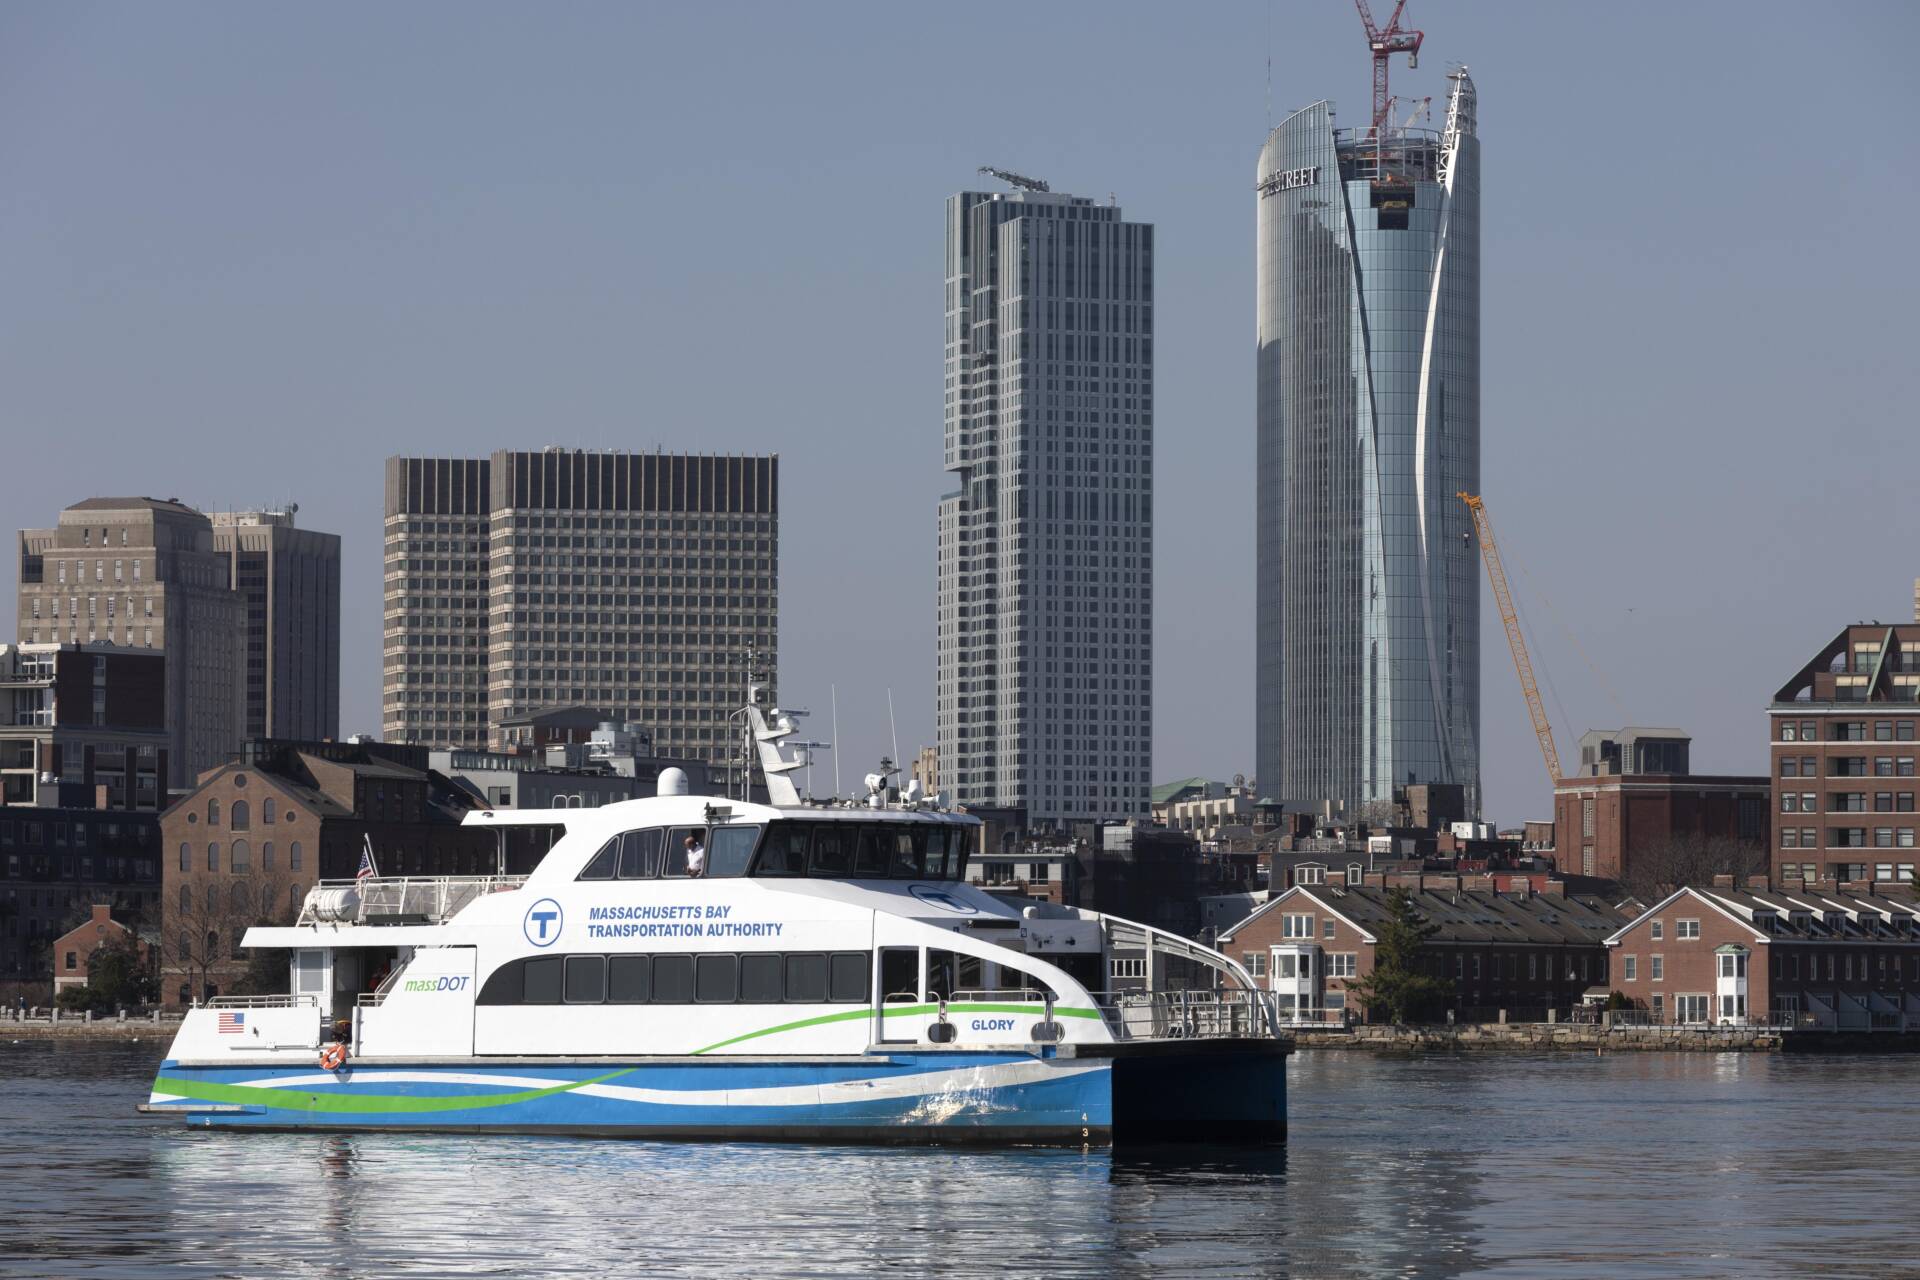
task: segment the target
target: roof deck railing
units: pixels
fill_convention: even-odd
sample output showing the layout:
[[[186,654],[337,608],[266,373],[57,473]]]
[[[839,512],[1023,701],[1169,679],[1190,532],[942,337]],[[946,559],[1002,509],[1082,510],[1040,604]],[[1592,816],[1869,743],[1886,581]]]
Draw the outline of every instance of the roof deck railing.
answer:
[[[297,924],[301,925],[338,924],[435,924],[447,921],[472,902],[493,893],[517,889],[526,883],[527,876],[368,877],[356,880],[322,880],[308,892]]]

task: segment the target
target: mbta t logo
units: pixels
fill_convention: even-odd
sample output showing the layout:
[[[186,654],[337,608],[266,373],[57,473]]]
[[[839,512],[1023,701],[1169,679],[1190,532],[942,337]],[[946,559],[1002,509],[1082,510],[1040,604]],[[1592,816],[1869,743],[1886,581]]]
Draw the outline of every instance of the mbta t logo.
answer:
[[[536,902],[528,909],[523,924],[523,930],[527,939],[532,945],[543,948],[552,945],[559,937],[565,921],[560,905],[552,899],[545,898]]]

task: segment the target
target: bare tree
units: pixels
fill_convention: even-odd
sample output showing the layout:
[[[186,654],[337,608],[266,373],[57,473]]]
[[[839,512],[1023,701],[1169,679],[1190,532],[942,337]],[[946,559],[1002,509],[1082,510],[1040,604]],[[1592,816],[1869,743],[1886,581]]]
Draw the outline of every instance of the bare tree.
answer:
[[[210,986],[224,986],[247,972],[247,955],[240,944],[249,926],[285,923],[295,914],[302,883],[286,873],[270,871],[197,877],[172,890],[174,897],[165,903],[161,942],[163,982],[175,989],[163,988],[163,999],[177,996],[177,985],[184,979],[192,999],[206,998]]]
[[[1764,844],[1727,837],[1689,836],[1675,836],[1626,849],[1619,883],[1631,894],[1649,904],[1682,886],[1711,887],[1714,875],[1731,875],[1737,887],[1744,887],[1749,876],[1763,874],[1768,870],[1768,852]]]

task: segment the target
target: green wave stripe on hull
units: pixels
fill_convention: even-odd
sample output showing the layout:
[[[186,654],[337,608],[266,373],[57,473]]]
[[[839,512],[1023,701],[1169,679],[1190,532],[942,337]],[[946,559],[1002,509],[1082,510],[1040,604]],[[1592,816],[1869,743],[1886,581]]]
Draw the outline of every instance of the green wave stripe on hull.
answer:
[[[639,1068],[626,1068],[587,1079],[564,1082],[545,1088],[504,1093],[451,1096],[414,1096],[358,1092],[318,1093],[301,1090],[230,1084],[162,1076],[155,1079],[152,1091],[221,1104],[256,1105],[281,1110],[339,1113],[421,1113],[489,1108],[536,1100],[629,1075]]]
[[[771,1026],[733,1037],[693,1051],[696,1056],[766,1036],[809,1027],[874,1017],[872,1007],[860,1008]],[[945,1011],[951,1014],[968,1013],[1038,1013],[1043,1011],[1031,1004],[968,1003],[947,1005]],[[885,1016],[906,1017],[937,1014],[940,1006],[933,1004],[884,1006]],[[1055,1017],[1099,1018],[1099,1012],[1093,1009],[1055,1007]]]
[[[577,1081],[563,1082],[547,1088],[500,1093],[453,1096],[413,1096],[362,1092],[326,1093],[292,1089],[227,1084],[161,1075],[154,1082],[152,1091],[207,1102],[233,1105],[254,1105],[283,1110],[337,1113],[422,1113],[488,1108],[536,1100],[627,1076],[639,1068],[630,1067]],[[874,1017],[873,1008],[863,1007],[758,1029],[693,1051],[696,1057],[747,1041],[803,1028]],[[971,1003],[947,1005],[949,1014],[1003,1013],[1016,1014],[1039,1012],[1030,1004]],[[938,1014],[938,1004],[887,1006],[888,1015],[904,1017]],[[1097,1009],[1055,1008],[1055,1017],[1099,1018]]]

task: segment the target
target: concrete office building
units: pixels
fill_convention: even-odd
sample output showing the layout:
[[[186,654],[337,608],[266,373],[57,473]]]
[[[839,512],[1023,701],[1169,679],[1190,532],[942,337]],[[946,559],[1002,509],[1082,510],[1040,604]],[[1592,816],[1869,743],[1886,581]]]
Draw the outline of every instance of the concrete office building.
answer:
[[[181,787],[237,750],[243,734],[242,677],[246,618],[241,598],[230,588],[230,562],[216,550],[212,526],[205,515],[176,501],[141,498],[91,498],[64,509],[55,528],[22,530],[19,536],[17,630],[21,644],[100,644],[158,650],[165,655],[165,719],[169,737],[168,784]]]
[[[1016,191],[958,193],[947,204],[944,464],[958,484],[939,504],[937,750],[942,786],[961,803],[1020,809],[1034,827],[1147,814],[1152,724],[1153,226],[1124,220],[1118,207],[1048,191],[1043,183],[1008,176]]]
[[[1257,771],[1263,796],[1355,816],[1410,784],[1460,784],[1472,815],[1479,812],[1479,563],[1470,513],[1456,494],[1479,491],[1479,162],[1475,88],[1463,69],[1453,74],[1444,128],[1335,128],[1332,103],[1322,101],[1296,111],[1269,134],[1258,167],[1257,709]]]
[[[551,708],[593,706],[612,718],[645,726],[659,753],[718,763],[737,753],[728,718],[745,700],[749,654],[760,671],[775,670],[777,629],[778,457],[675,455],[550,449],[539,452],[499,451],[484,459],[390,458],[386,469],[384,731],[389,741],[472,750],[504,747],[502,722]]]
[[[246,618],[243,682],[244,736],[313,739],[339,737],[340,649],[340,536],[295,527],[296,506],[284,510],[210,513],[215,550],[227,559],[230,586],[241,596]]]

